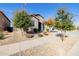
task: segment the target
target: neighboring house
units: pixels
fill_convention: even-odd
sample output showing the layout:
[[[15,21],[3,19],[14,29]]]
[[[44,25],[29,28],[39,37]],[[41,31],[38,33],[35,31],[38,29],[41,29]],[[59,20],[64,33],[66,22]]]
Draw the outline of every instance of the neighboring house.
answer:
[[[10,21],[5,14],[1,11],[0,12],[0,28],[3,30],[7,30],[7,27],[10,27]]]
[[[32,14],[31,17],[32,17],[33,25],[32,29],[39,29],[41,31],[45,30],[44,29],[44,18],[39,14]]]

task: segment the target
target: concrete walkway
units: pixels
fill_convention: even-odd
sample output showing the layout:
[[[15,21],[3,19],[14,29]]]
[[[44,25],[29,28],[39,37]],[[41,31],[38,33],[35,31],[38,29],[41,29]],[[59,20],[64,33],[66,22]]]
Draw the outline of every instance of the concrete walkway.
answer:
[[[21,42],[8,45],[0,46],[0,56],[3,55],[3,56],[6,55],[11,55],[18,52],[28,49],[34,47],[42,45],[49,43],[51,43],[52,41],[52,43],[56,41],[57,39],[59,39],[54,36],[46,36],[48,37],[44,37],[37,39],[26,41]],[[51,38],[53,39],[50,39]]]

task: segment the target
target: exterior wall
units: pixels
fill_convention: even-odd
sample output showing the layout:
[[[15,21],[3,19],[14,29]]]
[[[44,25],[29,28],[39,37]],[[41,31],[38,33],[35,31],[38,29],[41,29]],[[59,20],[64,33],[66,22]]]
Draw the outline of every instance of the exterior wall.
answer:
[[[42,17],[38,16],[37,17],[42,24],[43,22],[44,19]]]
[[[3,30],[7,30],[5,29],[10,26],[10,21],[8,20],[7,19],[5,16],[0,13],[0,26]]]
[[[37,28],[38,30],[38,20],[36,18],[32,17],[32,22],[33,20],[34,26],[31,28]]]

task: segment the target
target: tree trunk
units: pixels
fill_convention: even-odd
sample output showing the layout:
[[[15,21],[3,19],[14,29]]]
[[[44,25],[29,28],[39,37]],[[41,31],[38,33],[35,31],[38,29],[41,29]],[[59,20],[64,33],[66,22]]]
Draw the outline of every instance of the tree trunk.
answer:
[[[27,34],[28,29],[23,28],[24,33],[25,37],[28,37],[28,32]]]
[[[22,35],[23,35],[27,34],[26,30],[22,29],[21,28]]]
[[[66,35],[66,31],[61,30],[61,34],[60,39],[61,37],[62,43],[65,39]]]
[[[21,29],[22,37],[23,35],[23,29]]]
[[[61,30],[61,34],[60,37],[63,43],[64,38],[63,35],[63,30]]]

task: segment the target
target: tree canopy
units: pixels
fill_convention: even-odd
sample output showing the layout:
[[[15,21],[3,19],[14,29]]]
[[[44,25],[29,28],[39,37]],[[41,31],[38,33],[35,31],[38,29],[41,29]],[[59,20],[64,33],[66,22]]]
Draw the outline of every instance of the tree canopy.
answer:
[[[74,29],[74,25],[72,19],[73,19],[73,15],[65,10],[65,9],[62,8],[58,10],[55,20],[56,20],[55,25],[56,28],[61,30],[61,29],[66,31],[67,30],[73,30]]]
[[[24,11],[16,12],[16,14],[14,16],[14,21],[13,19],[14,25],[14,27],[23,29],[27,29],[33,25],[33,23],[32,23],[30,15],[28,15],[26,11],[22,10]]]
[[[50,27],[54,25],[55,23],[55,21],[50,18],[51,19],[49,19],[46,21],[45,22],[46,25]]]

